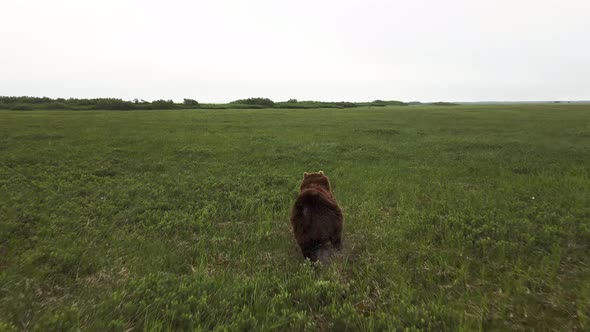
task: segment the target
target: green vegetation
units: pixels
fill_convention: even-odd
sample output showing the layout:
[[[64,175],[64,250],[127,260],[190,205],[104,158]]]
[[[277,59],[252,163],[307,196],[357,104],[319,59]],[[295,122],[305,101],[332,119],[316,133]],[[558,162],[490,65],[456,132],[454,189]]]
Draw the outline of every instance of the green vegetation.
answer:
[[[431,105],[438,106],[456,106],[460,105],[456,103],[444,102],[433,102],[435,103],[431,103]]]
[[[252,109],[275,108],[299,109],[322,108],[349,108],[371,106],[406,106],[407,104],[400,101],[388,101],[376,100],[372,102],[331,102],[309,101],[298,101],[295,99],[291,99],[285,102],[275,102],[267,98],[254,98],[242,99],[223,104],[218,104],[200,103],[193,99],[185,98],[182,103],[176,103],[171,100],[156,100],[151,102],[143,100],[134,99],[133,102],[115,98],[79,99],[72,98],[68,99],[61,98],[53,99],[46,97],[8,97],[0,96],[0,109],[17,110],[158,110],[181,109]]]
[[[173,110],[162,112],[0,111],[0,330],[203,330],[260,331],[425,329],[430,330],[590,330],[590,105],[547,105],[371,107],[301,110]],[[303,261],[290,232],[289,214],[303,172],[323,170],[332,178],[335,194],[345,213],[344,248],[329,265],[313,266]]]
[[[189,99],[185,98],[183,101],[183,104],[186,106],[192,107],[193,106],[197,106],[199,105],[198,101],[197,101],[193,99]]]
[[[271,100],[267,98],[249,98],[247,99],[242,99],[231,102],[230,104],[248,105],[252,105],[266,107],[273,107],[275,103]]]

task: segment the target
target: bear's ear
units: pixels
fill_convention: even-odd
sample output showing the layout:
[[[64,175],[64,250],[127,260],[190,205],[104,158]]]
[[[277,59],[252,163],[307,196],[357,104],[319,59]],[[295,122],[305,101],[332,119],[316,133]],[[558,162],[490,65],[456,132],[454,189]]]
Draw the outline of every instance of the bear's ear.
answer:
[[[310,173],[305,172],[303,173],[304,177],[305,178],[310,175],[308,174]]]
[[[319,172],[320,175],[325,175],[323,171],[321,169]]]

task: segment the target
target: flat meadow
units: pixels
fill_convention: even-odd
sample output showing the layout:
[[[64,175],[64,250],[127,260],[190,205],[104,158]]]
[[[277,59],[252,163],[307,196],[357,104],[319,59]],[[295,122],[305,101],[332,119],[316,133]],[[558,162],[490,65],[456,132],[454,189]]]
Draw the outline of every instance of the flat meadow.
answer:
[[[366,107],[341,109],[277,110],[47,111],[0,111],[0,331],[110,330],[347,331],[394,330],[590,330],[590,105],[540,105],[489,105]],[[304,261],[291,233],[289,214],[304,172],[323,170],[330,178],[345,217],[344,248],[327,263],[314,265]]]

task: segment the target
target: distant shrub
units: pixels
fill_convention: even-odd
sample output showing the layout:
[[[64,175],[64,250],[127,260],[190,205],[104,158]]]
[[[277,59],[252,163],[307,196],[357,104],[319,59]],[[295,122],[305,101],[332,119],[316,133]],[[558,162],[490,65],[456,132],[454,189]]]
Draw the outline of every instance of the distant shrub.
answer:
[[[408,106],[408,103],[407,103],[401,101],[394,100],[390,101],[386,101],[386,104],[389,106]]]
[[[270,107],[274,106],[274,102],[271,100],[267,98],[249,98],[247,99],[241,99],[230,102],[230,104],[234,104],[253,105],[262,106],[266,107]]]
[[[389,101],[381,100],[375,100],[372,102],[368,104],[371,106],[406,106],[409,104],[400,101],[394,100],[387,100]]]
[[[385,106],[388,104],[385,101],[381,100],[375,100],[369,104],[372,106]]]
[[[56,102],[51,102],[41,105],[41,108],[47,110],[60,110],[69,109],[70,107],[62,102]]]
[[[279,108],[303,109],[322,108],[347,108],[358,107],[357,103],[347,102],[332,102],[310,101],[299,101],[295,102],[289,101],[287,102],[283,102],[275,103],[274,107]]]
[[[358,106],[354,103],[350,102],[346,102],[342,101],[344,102],[338,102],[334,103],[336,106],[344,108],[349,108],[356,107]]]
[[[5,109],[3,108],[14,110],[33,110],[33,107],[29,104],[10,104],[8,105],[4,104],[0,104],[0,109]]]
[[[458,106],[460,105],[456,103],[446,102],[435,102],[431,103],[431,105],[442,106]]]
[[[122,99],[109,98],[106,98],[102,99],[98,99],[96,100],[94,108],[100,110],[130,110],[135,108],[134,106],[131,102],[120,100]]]
[[[154,100],[153,102],[152,100],[151,107],[153,109],[171,109],[176,108],[176,104],[171,100]]]
[[[18,103],[23,104],[40,104],[47,103],[53,101],[53,99],[47,97],[43,97],[15,96],[0,96],[0,103],[10,103],[14,104]]]
[[[243,104],[235,103],[237,104],[229,103],[231,104],[227,104],[227,106],[222,108],[229,109],[262,109],[267,108],[272,106],[267,106],[252,104]]]
[[[186,106],[193,107],[198,107],[199,105],[198,101],[191,99],[186,98],[183,100],[183,104]]]
[[[290,99],[286,102],[289,103],[296,103],[299,101],[296,99]]]

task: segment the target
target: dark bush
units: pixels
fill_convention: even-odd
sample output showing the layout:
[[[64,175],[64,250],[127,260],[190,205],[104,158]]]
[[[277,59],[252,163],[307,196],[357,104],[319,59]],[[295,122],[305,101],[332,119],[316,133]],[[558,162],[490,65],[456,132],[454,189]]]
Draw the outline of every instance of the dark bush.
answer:
[[[0,103],[4,103],[9,104],[7,103],[15,104],[19,103],[20,104],[39,104],[48,103],[53,101],[53,99],[46,97],[39,97],[19,96],[21,97],[15,96],[0,96]]]
[[[199,104],[197,100],[185,98],[183,101],[183,103],[185,106],[192,107],[199,107]]]
[[[41,105],[41,108],[47,110],[62,110],[69,109],[70,107],[64,103],[55,101],[56,102],[51,102]]]
[[[195,99],[184,98],[183,101],[184,104],[189,105],[197,105],[199,104],[198,101],[194,100]]]
[[[408,106],[408,104],[404,102],[395,100],[391,100],[393,101],[386,101],[386,104],[390,106]]]
[[[176,108],[176,104],[171,100],[153,100],[151,104],[151,109],[171,109]]]
[[[97,99],[94,108],[98,110],[130,110],[135,108],[134,106],[131,102],[120,100],[122,99],[109,98],[105,98],[103,99]]]
[[[385,101],[381,100],[375,100],[369,104],[372,106],[385,106],[388,104]]]
[[[262,106],[266,107],[270,107],[274,106],[274,102],[271,100],[267,98],[249,98],[247,99],[241,99],[230,102],[230,104],[234,104],[253,105]]]
[[[337,105],[336,106],[344,108],[349,108],[356,107],[358,106],[354,103],[350,102],[337,102],[333,104]]]

